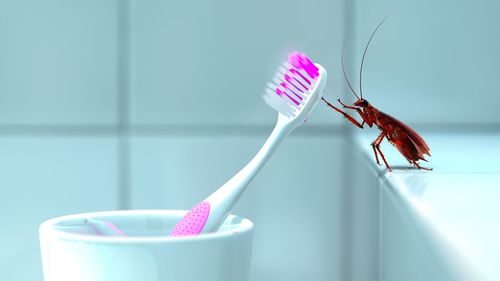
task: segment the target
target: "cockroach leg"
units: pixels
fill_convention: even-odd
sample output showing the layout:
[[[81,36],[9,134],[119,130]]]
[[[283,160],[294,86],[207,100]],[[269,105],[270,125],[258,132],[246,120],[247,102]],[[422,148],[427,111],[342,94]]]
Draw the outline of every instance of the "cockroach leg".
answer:
[[[379,135],[372,143],[372,145],[371,143],[373,149],[376,160],[376,163],[379,165],[381,165],[378,158],[378,154],[376,148],[377,145],[380,144],[381,140],[381,136],[383,138],[384,133],[383,135],[383,133]]]
[[[361,128],[363,128],[363,125],[361,124],[355,119],[347,113],[336,107],[327,101],[322,97],[322,99],[327,105],[335,110],[340,113],[347,119],[352,123],[358,127]]]
[[[376,143],[377,148],[378,147],[382,141],[384,137],[388,137],[387,136],[385,132],[383,132],[379,135],[378,140]]]
[[[355,109],[355,107],[349,106],[348,106],[341,101],[339,97],[337,100],[344,108],[348,108]]]
[[[434,168],[429,168],[420,166],[416,161],[413,161],[413,164],[419,169],[427,170],[428,171],[432,171],[433,169]]]
[[[380,148],[380,144],[385,136],[386,136],[385,132],[382,132],[372,144],[373,149],[374,147],[374,151],[376,150],[380,155],[385,164],[389,171],[392,171],[385,158],[385,157]],[[375,154],[376,158],[378,165],[379,163],[376,151]]]
[[[349,106],[343,103],[340,99],[340,98],[336,100],[343,106],[343,107],[348,109],[355,110],[360,116],[363,120],[363,124],[366,123],[371,127],[371,125],[369,125],[373,123],[368,122],[368,119],[366,115],[362,110],[358,108],[353,106]]]
[[[380,165],[381,165],[378,158],[378,154],[376,148],[375,149],[375,145],[376,144],[372,143],[372,146],[376,161],[377,164]]]
[[[384,155],[379,147],[377,146],[376,148],[378,151],[381,157],[389,171],[392,172],[392,170],[390,166],[388,164],[384,156]]]
[[[380,134],[371,144],[375,157],[376,161],[376,162],[379,166],[380,164],[378,157],[378,154],[376,149],[375,146],[376,143],[380,137]]]

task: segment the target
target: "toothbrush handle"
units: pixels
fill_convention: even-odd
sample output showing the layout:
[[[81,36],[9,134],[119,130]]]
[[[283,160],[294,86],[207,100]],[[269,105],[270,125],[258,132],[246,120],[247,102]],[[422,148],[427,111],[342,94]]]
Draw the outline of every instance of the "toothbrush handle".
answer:
[[[98,235],[111,236],[127,236],[124,231],[123,231],[111,222],[103,220],[91,218],[86,218],[86,221],[93,229]]]
[[[229,214],[231,210],[242,194],[250,182],[260,170],[286,136],[290,133],[291,129],[289,125],[281,114],[279,114],[278,121],[272,132],[262,147],[250,162],[227,182],[204,201],[208,202],[212,207],[208,218],[202,231],[203,232],[212,232],[217,230]]]

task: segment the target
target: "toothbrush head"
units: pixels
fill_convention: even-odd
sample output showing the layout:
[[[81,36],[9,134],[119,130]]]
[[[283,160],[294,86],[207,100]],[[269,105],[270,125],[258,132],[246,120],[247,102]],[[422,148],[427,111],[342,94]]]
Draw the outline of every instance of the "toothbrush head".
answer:
[[[263,97],[267,104],[276,110],[280,113],[280,118],[285,118],[290,122],[297,121],[297,125],[306,121],[313,110],[321,98],[326,85],[327,76],[327,72],[321,65],[313,63],[307,56],[299,52],[294,52],[289,55],[288,61],[283,64],[278,70],[272,80],[266,86],[265,93]]]

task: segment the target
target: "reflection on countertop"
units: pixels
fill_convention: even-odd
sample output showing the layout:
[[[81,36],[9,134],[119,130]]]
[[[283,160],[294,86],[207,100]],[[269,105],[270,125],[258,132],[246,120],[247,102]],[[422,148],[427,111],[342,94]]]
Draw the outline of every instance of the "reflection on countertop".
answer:
[[[389,143],[384,143],[381,147],[390,165],[394,167],[394,172],[388,172],[384,167],[376,165],[370,144],[376,135],[358,135],[356,147],[361,149],[363,154],[378,175],[380,184],[379,203],[379,240],[380,274],[381,280],[500,280],[500,186],[500,160],[500,135],[442,134],[425,134],[433,155],[425,165],[435,168],[433,172],[421,171],[411,168],[402,156]]]

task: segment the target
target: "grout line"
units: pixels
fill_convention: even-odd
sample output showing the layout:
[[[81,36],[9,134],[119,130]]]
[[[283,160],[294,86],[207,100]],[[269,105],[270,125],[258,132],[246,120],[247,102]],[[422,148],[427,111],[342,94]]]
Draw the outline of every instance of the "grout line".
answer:
[[[130,180],[131,164],[130,153],[131,147],[129,138],[125,136],[118,137],[118,186],[119,193],[118,196],[118,208],[124,210],[131,209],[131,184]]]
[[[383,205],[382,186],[381,181],[379,176],[377,183],[377,219],[378,223],[376,224],[377,226],[376,232],[377,236],[376,238],[377,242],[378,264],[376,268],[377,268],[378,272],[377,271],[378,280],[381,281],[383,276],[382,275],[383,262],[382,243],[382,222],[383,217],[382,215],[383,209],[382,211]]]
[[[181,125],[164,125],[160,124],[154,125],[141,124],[135,125],[130,124],[129,119],[128,107],[128,101],[119,100],[121,109],[119,114],[120,120],[119,124],[114,125],[110,124],[97,125],[95,124],[66,124],[62,125],[52,124],[0,124],[0,136],[90,136],[114,136],[127,134],[133,136],[142,136],[187,135],[257,135],[268,134],[273,127],[270,125],[218,125],[214,124],[204,125],[195,125],[191,124]],[[469,133],[486,134],[500,134],[500,124],[425,124],[419,123],[410,125],[410,126],[429,133],[450,134],[465,134]],[[343,119],[341,124],[321,125],[308,125],[300,127],[294,134],[303,135],[336,135],[342,132],[344,127],[348,127],[354,135],[356,131],[348,124]],[[374,128],[367,128],[367,130],[377,130]]]
[[[140,126],[134,126],[132,129],[132,133],[137,136],[173,135],[194,136],[218,136],[222,135],[239,136],[239,135],[246,136],[255,136],[268,135],[275,126],[254,126],[250,125],[242,126],[232,125],[190,126],[173,126],[151,125],[144,125]],[[303,126],[294,131],[291,135],[298,136],[310,135],[319,136],[330,136],[339,134],[340,126],[322,126],[314,125],[312,126]]]
[[[129,86],[130,77],[129,73],[130,69],[130,60],[129,62],[130,52],[130,4],[129,0],[120,0],[118,3],[118,28],[117,45],[118,63],[117,68],[118,108],[118,124],[117,128],[118,140],[118,185],[119,183],[118,205],[119,209],[130,209],[131,205],[130,160],[130,90]]]
[[[352,206],[353,198],[352,191],[353,184],[352,180],[355,175],[353,173],[353,167],[354,165],[352,157],[352,130],[346,126],[343,126],[342,130],[346,136],[343,140],[340,158],[343,163],[340,168],[341,170],[341,184],[340,195],[341,199],[340,204],[340,212],[341,216],[340,221],[340,225],[341,233],[340,237],[341,257],[340,261],[341,271],[341,276],[340,280],[352,280],[352,250],[353,244],[352,233],[353,235],[352,226],[350,219],[352,216]]]
[[[353,238],[352,240],[353,228],[350,218],[352,217],[353,186],[354,170],[354,161],[352,157],[352,143],[354,139],[353,134],[353,130],[348,122],[341,121],[340,130],[346,137],[343,141],[343,148],[340,157],[345,165],[341,165],[342,172],[340,198],[341,196],[340,209],[341,218],[340,219],[340,228],[342,229],[340,237],[340,251],[341,255],[340,260],[340,280],[344,280],[348,281],[353,279],[352,268],[353,270],[353,258],[352,254],[353,246]],[[344,16],[343,23],[344,25],[342,42],[348,38],[352,41],[355,47],[356,38],[351,38],[356,25],[354,1],[344,1]],[[346,54],[347,69],[351,69],[348,67],[352,62],[352,55]],[[348,95],[347,89],[343,87],[342,94],[344,98]],[[339,60],[341,55],[339,53]]]
[[[229,135],[261,135],[268,134],[273,126],[261,125],[162,125],[131,125],[128,119],[128,109],[120,110],[120,116],[125,115],[121,119],[119,124],[115,125],[58,125],[36,124],[32,125],[22,124],[4,124],[0,125],[0,136],[62,136],[95,137],[108,136],[113,137],[125,135],[130,137],[143,136],[198,135],[220,135],[224,136]],[[450,134],[500,134],[500,124],[463,125],[455,124],[415,124],[410,126],[427,133]],[[348,127],[351,134],[357,133],[348,123],[342,122],[341,124],[323,125],[314,125],[302,126],[293,133],[293,135],[337,135],[345,133],[343,128]],[[128,106],[128,102],[121,101],[121,107]],[[377,130],[374,128],[367,128],[367,130]]]
[[[14,124],[10,125],[0,125],[0,136],[115,136],[119,133],[116,125],[23,125],[19,125]]]
[[[235,135],[248,136],[257,136],[269,134],[274,126],[246,125],[242,126],[232,125],[209,125],[205,126],[195,125],[178,126],[168,125],[127,125],[125,121],[118,126],[106,125],[19,125],[0,125],[0,136],[33,136],[88,137],[112,137],[121,136],[136,137],[149,136],[156,137],[176,135],[185,136],[231,136]],[[307,136],[325,136],[340,135],[341,125],[314,125],[312,126],[303,126],[294,131],[292,135]]]

